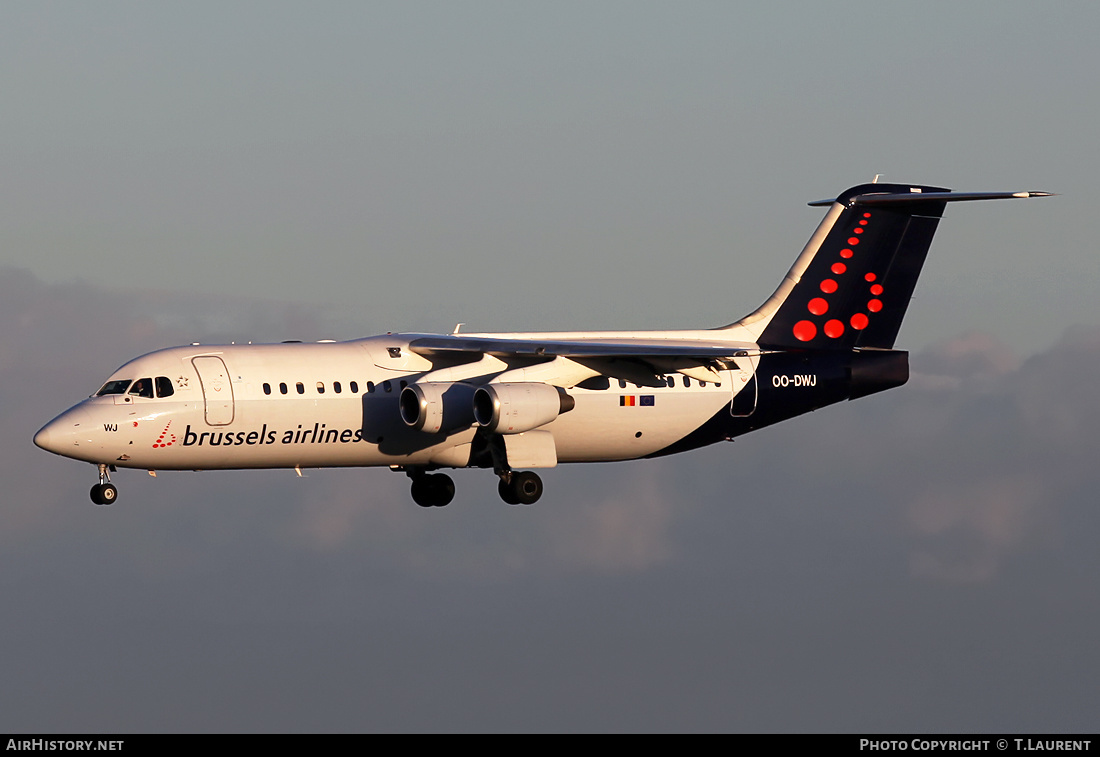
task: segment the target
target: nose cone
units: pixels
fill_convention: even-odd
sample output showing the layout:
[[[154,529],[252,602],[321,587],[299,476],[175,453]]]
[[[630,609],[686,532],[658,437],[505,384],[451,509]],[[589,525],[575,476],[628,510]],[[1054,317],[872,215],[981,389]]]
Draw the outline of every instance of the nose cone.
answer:
[[[77,407],[67,411],[47,424],[36,433],[33,440],[37,446],[50,452],[68,457],[75,457],[79,459],[83,446],[85,454],[93,446],[91,417],[83,408]]]
[[[51,445],[51,429],[53,422],[45,426],[36,433],[33,440],[35,445],[47,451],[56,452],[56,451]]]

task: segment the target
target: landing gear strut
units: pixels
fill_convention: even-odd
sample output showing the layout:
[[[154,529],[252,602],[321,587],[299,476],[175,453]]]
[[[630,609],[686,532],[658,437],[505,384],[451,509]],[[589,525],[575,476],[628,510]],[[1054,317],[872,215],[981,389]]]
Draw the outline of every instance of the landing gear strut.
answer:
[[[93,503],[97,505],[110,505],[114,503],[118,496],[118,490],[110,481],[109,465],[102,463],[98,465],[99,473],[100,483],[92,487],[90,493],[90,497]]]
[[[540,477],[532,471],[509,471],[500,474],[500,481],[498,485],[498,494],[505,503],[513,505],[528,505],[533,504],[541,497],[543,490],[543,484]]]
[[[411,494],[414,501],[421,507],[442,507],[448,505],[453,499],[455,492],[455,486],[452,479],[445,474],[428,474],[421,472],[409,474],[412,479]]]

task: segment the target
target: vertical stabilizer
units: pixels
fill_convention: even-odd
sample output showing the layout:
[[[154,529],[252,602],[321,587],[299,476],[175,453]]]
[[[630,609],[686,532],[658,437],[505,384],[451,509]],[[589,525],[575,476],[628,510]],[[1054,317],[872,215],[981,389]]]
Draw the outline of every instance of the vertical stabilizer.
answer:
[[[775,347],[841,348],[865,347],[892,348],[950,191],[938,187],[886,184],[866,184],[851,188],[830,203],[829,213],[773,297],[741,324],[754,327],[760,344]]]

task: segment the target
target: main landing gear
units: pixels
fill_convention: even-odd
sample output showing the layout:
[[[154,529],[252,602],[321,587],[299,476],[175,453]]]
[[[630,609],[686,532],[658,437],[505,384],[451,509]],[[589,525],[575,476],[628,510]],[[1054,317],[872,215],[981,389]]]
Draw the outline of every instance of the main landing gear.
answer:
[[[446,506],[454,499],[455,485],[450,476],[439,473],[428,473],[423,470],[415,470],[403,469],[412,481],[411,495],[416,504],[424,508]],[[543,484],[540,477],[532,471],[507,471],[499,472],[498,494],[505,503],[512,505],[533,505],[543,494]]]
[[[100,483],[92,487],[90,493],[90,497],[93,503],[97,505],[110,505],[114,503],[118,496],[118,490],[110,481],[110,474],[109,465],[100,463],[98,466],[99,472]]]
[[[498,494],[505,503],[512,505],[530,505],[535,503],[541,496],[543,492],[543,484],[540,477],[532,471],[508,471],[500,474],[500,481],[498,485]]]
[[[409,474],[412,479],[411,494],[414,501],[422,507],[442,507],[448,505],[453,499],[455,492],[455,487],[452,479],[444,474],[429,474],[421,472]]]

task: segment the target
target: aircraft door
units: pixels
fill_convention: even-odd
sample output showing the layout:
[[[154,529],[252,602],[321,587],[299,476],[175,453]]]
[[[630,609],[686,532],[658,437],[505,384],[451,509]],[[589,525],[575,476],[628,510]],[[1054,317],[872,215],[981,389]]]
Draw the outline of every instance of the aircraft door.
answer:
[[[730,371],[735,393],[730,406],[730,414],[735,417],[747,417],[752,415],[756,408],[758,395],[758,388],[755,369],[755,361],[747,357],[740,357],[736,359],[736,366]]]
[[[208,425],[219,426],[231,424],[234,417],[234,402],[232,385],[227,368],[221,358],[214,356],[201,356],[192,359],[192,363],[199,375],[205,403],[205,418]]]

